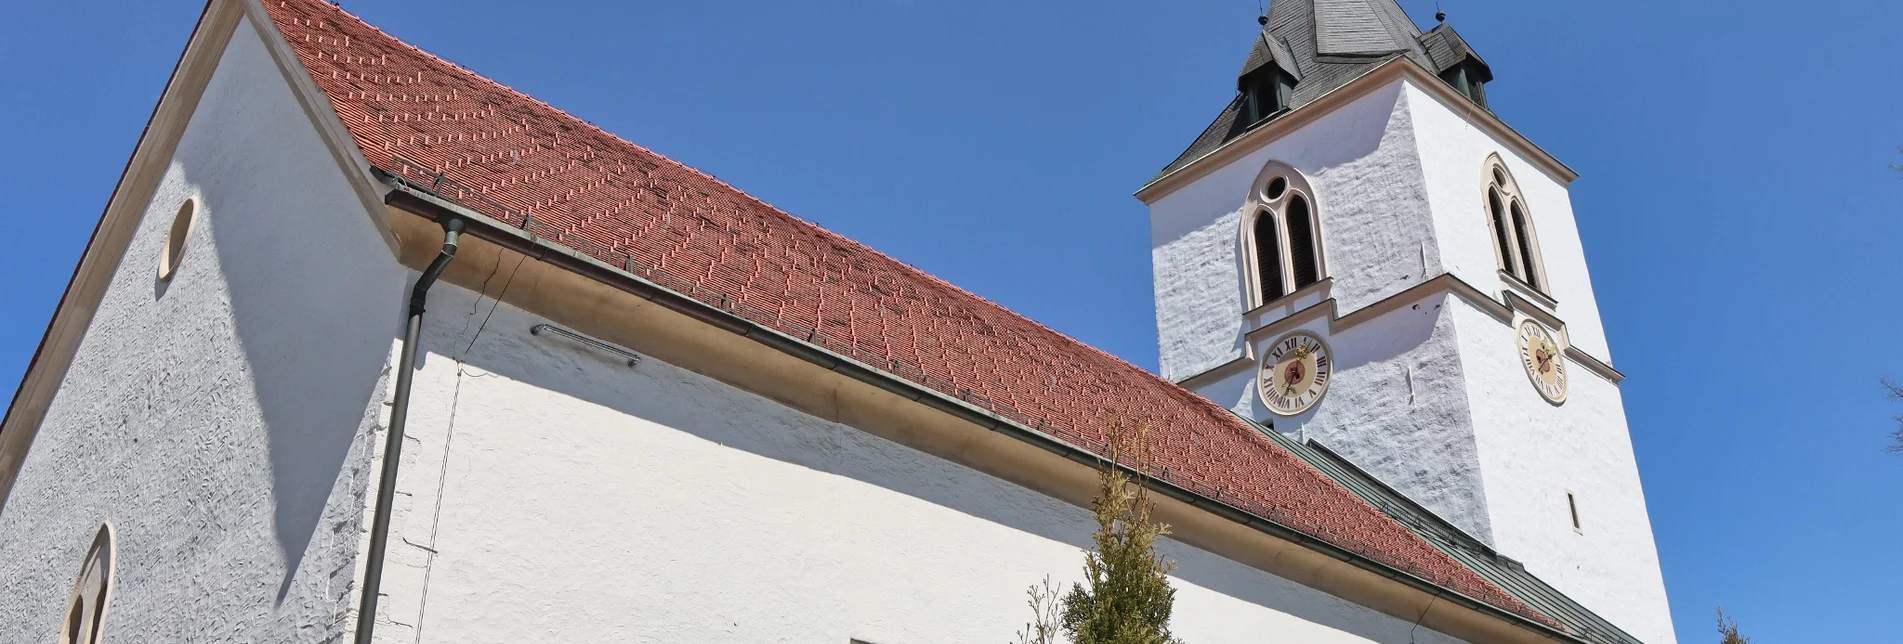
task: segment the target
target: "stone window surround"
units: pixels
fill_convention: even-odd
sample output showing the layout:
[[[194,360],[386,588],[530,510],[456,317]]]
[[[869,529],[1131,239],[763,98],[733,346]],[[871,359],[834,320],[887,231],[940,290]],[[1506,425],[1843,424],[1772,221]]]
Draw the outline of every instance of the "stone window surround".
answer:
[[[158,279],[163,282],[168,282],[176,275],[178,268],[182,263],[189,239],[202,213],[202,197],[195,193],[186,198],[179,206],[168,229],[158,266]]]
[[[1323,236],[1322,213],[1324,209],[1319,195],[1305,174],[1286,163],[1272,160],[1265,163],[1252,185],[1243,210],[1238,234],[1248,308],[1252,311],[1312,292],[1316,285],[1330,281]],[[1316,282],[1305,285],[1294,284],[1294,265],[1285,208],[1294,195],[1302,197],[1307,205],[1312,248],[1314,253]],[[1262,214],[1271,210],[1277,215],[1279,272],[1284,282],[1284,294],[1272,299],[1264,299],[1261,281],[1262,272],[1257,264],[1255,223]],[[1266,193],[1268,185],[1278,177],[1287,181],[1284,193],[1272,199]]]
[[[1566,324],[1548,308],[1513,290],[1506,290],[1497,297],[1487,294],[1451,273],[1441,273],[1381,300],[1347,312],[1339,310],[1339,301],[1326,294],[1333,281],[1327,279],[1289,296],[1287,310],[1277,302],[1251,310],[1246,315],[1241,344],[1232,358],[1193,374],[1169,377],[1178,385],[1192,390],[1255,362],[1253,344],[1265,337],[1295,328],[1318,317],[1324,320],[1330,335],[1358,325],[1404,305],[1436,293],[1444,292],[1464,300],[1503,324],[1511,326],[1523,318],[1539,319],[1553,333],[1565,356],[1588,371],[1617,386],[1625,376],[1608,363],[1572,345]],[[1294,301],[1302,298],[1319,301],[1307,302]]]
[[[1537,298],[1549,301],[1553,299],[1545,293],[1551,288],[1546,274],[1536,226],[1529,206],[1510,170],[1497,152],[1489,155],[1483,163],[1481,178],[1482,193],[1481,200],[1489,236],[1489,244],[1496,251],[1496,265],[1503,276],[1513,278],[1509,283],[1537,293]],[[1506,231],[1499,230],[1495,222],[1495,214],[1491,210],[1491,202],[1494,195],[1498,195],[1499,202],[1505,210],[1497,215],[1503,224],[1509,227]],[[1522,252],[1516,233],[1524,233],[1526,252]],[[1520,266],[1531,279],[1523,278],[1512,269]],[[1516,223],[1512,215],[1517,204],[1521,222]],[[1507,247],[1501,247],[1504,239]]]
[[[80,569],[60,620],[58,642],[62,644],[95,644],[102,641],[113,592],[117,559],[115,531],[109,521],[100,526],[82,560]]]

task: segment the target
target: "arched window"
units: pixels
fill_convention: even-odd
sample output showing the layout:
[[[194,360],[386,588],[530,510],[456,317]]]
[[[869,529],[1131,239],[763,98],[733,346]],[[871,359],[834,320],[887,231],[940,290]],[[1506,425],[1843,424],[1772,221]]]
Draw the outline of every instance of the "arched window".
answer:
[[[101,640],[112,587],[114,570],[112,532],[109,525],[102,525],[83,560],[79,574],[60,625],[61,633],[57,641],[61,644],[95,644]]]
[[[1320,240],[1318,214],[1313,190],[1298,170],[1278,162],[1270,162],[1258,178],[1248,202],[1243,242],[1248,263],[1249,290],[1257,306],[1273,301],[1320,281],[1325,275]]]
[[[1493,155],[1488,158],[1485,168],[1485,204],[1488,222],[1500,270],[1541,292],[1546,292],[1546,282],[1535,233],[1525,200],[1512,176],[1498,155]]]

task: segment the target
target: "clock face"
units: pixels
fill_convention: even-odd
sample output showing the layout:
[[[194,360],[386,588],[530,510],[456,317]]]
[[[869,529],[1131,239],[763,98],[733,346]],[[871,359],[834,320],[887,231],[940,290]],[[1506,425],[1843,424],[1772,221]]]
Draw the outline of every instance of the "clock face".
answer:
[[[1558,346],[1544,326],[1531,319],[1522,322],[1518,328],[1518,342],[1520,355],[1527,373],[1533,385],[1547,401],[1558,405],[1565,400],[1568,392],[1568,382],[1565,361]]]
[[[1258,372],[1258,384],[1261,395],[1270,410],[1279,415],[1290,416],[1302,413],[1312,407],[1326,391],[1333,374],[1333,362],[1328,347],[1317,335],[1304,331],[1296,331],[1284,335],[1267,348]]]

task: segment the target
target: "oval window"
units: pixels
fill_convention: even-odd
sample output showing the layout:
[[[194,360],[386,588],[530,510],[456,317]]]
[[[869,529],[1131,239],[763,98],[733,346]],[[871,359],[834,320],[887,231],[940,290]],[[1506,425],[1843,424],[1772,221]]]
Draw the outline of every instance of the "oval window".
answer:
[[[193,226],[196,214],[196,199],[187,199],[179,208],[170,227],[159,265],[159,280],[168,281],[175,275],[185,250],[185,245]]]

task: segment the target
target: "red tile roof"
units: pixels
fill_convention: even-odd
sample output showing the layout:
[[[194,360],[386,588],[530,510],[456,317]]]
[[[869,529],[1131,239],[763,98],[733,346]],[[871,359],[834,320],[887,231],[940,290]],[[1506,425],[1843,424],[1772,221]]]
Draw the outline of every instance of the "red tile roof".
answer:
[[[321,0],[267,0],[267,9],[373,166],[401,175],[413,161],[536,221],[540,231],[616,265],[630,256],[646,275],[674,277],[662,285],[728,296],[737,310],[799,337],[812,336],[873,366],[936,386],[1087,448],[1102,444],[1105,413],[1150,425],[1154,464],[1168,471],[1168,480],[1505,610],[1557,626],[1264,437],[1221,407],[1161,378],[844,237],[792,216],[713,178],[387,35],[353,16]]]

